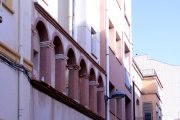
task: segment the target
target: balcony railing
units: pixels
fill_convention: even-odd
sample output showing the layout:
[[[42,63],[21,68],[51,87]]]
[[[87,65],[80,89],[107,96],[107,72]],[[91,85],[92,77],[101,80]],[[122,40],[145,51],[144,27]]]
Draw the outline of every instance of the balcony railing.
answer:
[[[141,72],[144,77],[153,76],[157,76],[155,69],[143,69],[145,70],[141,70]]]

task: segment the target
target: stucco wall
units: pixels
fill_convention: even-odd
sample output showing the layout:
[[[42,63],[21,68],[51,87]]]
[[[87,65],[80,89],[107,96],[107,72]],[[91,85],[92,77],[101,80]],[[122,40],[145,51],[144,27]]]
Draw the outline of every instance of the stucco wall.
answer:
[[[31,96],[33,99],[32,105],[33,115],[34,116],[33,120],[91,120],[91,119],[75,110],[71,108],[66,105],[59,102],[53,99],[47,95],[38,91],[35,89],[33,89],[32,92]]]
[[[1,95],[0,102],[0,109],[1,107],[0,114],[0,119],[7,120],[15,120],[17,119],[18,105],[18,78],[17,74],[18,75],[17,71],[14,70],[3,63],[0,62],[0,74],[1,72],[0,79],[0,97]],[[8,73],[9,74],[4,74],[4,73]]]

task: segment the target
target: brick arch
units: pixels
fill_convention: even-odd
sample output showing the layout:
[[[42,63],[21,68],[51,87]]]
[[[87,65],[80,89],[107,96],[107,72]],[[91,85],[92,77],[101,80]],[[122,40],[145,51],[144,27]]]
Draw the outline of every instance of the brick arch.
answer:
[[[32,26],[32,31],[36,29],[37,29],[38,24],[39,24],[42,23],[40,24],[44,27],[43,28],[46,32],[47,36],[46,40],[50,40],[49,37],[48,27],[47,26],[45,20],[41,17],[37,17],[36,20],[35,20],[33,25]]]
[[[64,56],[64,52],[63,45],[58,35],[56,33],[55,35],[54,33],[53,38],[51,41],[54,45],[53,58],[54,58],[53,62],[54,60],[53,69],[54,73],[52,74],[55,74],[55,78],[53,79],[56,81],[52,81],[55,83],[55,87],[58,91],[63,92],[65,92],[65,79],[66,63],[66,56]]]
[[[49,37],[48,30],[46,26],[45,21],[40,17],[38,17],[35,21],[33,26],[32,29],[33,34],[32,41],[33,45],[32,43],[33,56],[33,65],[38,67],[38,79],[43,81],[47,83],[47,84],[51,84],[51,69],[48,68],[51,68],[51,59],[49,59],[49,56],[51,56],[51,51],[53,47],[52,43],[49,41]],[[34,62],[35,59],[36,62]],[[37,57],[38,56],[40,57]]]
[[[105,111],[104,93],[105,89],[103,79],[101,75],[97,75],[99,76],[97,82],[98,80],[97,91],[97,113],[102,116],[106,115],[105,114],[104,110]]]
[[[57,39],[58,39],[61,49],[61,51],[60,49],[61,53],[64,53],[65,52],[62,40],[62,38],[59,34],[58,32],[54,32],[52,35],[52,39],[51,40],[53,44],[55,40]],[[56,38],[56,39],[55,39],[55,38]]]
[[[89,98],[92,98],[90,99],[89,100],[89,106],[92,111],[97,112],[97,85],[96,74],[93,68],[90,69],[89,80]]]
[[[76,60],[76,56],[73,48],[69,46],[66,53],[67,57],[68,57],[67,62],[67,66],[66,73],[68,78],[66,78],[66,89],[65,87],[66,91],[66,94],[70,97],[76,100],[77,101],[79,101],[78,92],[79,87],[78,80],[78,76],[79,66],[75,63],[77,63]]]
[[[97,77],[97,83],[100,77],[101,78],[103,83],[103,86],[105,86],[105,82],[103,76],[102,78],[102,73],[100,72],[98,72]]]
[[[80,63],[82,62],[82,60],[85,62],[87,70],[87,74],[88,72],[87,62],[84,57],[85,56],[80,56],[78,59],[77,65],[78,64],[80,67]]]
[[[67,62],[68,65],[76,65],[77,61],[76,63],[76,56],[74,50],[71,48],[69,48],[67,54],[68,59]]]
[[[91,68],[89,74],[89,80],[92,81],[97,81],[96,78],[96,74],[94,68]]]
[[[90,77],[90,71],[93,70],[95,74],[95,80],[97,80],[97,75],[95,69],[95,68],[92,64],[89,66],[88,73]]]
[[[79,100],[81,104],[88,107],[89,103],[89,79],[88,79],[89,77],[87,73],[87,66],[85,60],[82,58],[80,61],[79,67],[80,65],[79,74],[79,82],[78,80],[79,87],[78,92]]]
[[[64,55],[68,57],[68,53],[71,48],[74,53],[76,59],[77,60],[76,55],[75,54],[75,50],[73,46],[72,45],[68,45],[66,48],[66,52],[65,50]],[[76,60],[76,64],[77,64],[77,62]]]
[[[79,73],[81,73],[84,74],[82,73],[87,74],[87,65],[84,59],[82,57],[79,64],[80,68]]]
[[[97,85],[98,89],[100,87],[104,87],[104,84],[103,79],[101,75],[99,75],[97,82],[98,80],[98,87]]]
[[[55,54],[63,54],[64,52],[63,45],[59,37],[57,36],[55,36],[53,40],[54,41],[52,41],[55,46],[54,48],[55,52]]]

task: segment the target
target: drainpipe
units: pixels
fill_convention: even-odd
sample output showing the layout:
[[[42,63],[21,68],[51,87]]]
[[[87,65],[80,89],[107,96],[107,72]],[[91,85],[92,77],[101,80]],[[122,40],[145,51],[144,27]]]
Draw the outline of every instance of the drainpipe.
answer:
[[[76,0],[69,0],[68,3],[68,31],[71,36],[76,40],[76,34],[75,19],[75,15],[76,11],[75,13],[76,7]]]
[[[110,82],[109,78],[110,80],[109,75],[109,18],[108,14],[109,10],[109,0],[105,0],[105,36],[106,42],[105,40],[106,44],[106,71],[107,75],[106,82],[106,94],[108,98],[109,96],[109,80]],[[105,114],[105,116],[106,120],[109,120],[110,119],[109,114],[109,99],[106,103],[105,101],[105,111],[106,109]]]
[[[133,120],[135,120],[135,84],[133,80]]]
[[[72,20],[72,37],[75,39],[73,40],[77,40],[77,35],[76,37],[77,33],[76,35],[77,30],[76,29],[75,23],[76,9],[76,0],[73,0],[73,4],[72,8],[73,6],[72,13],[72,17],[73,15]]]
[[[72,32],[73,34],[72,30],[72,26],[73,14],[73,7],[72,3],[73,5],[73,0],[69,0],[68,3],[68,31],[71,36],[72,36]]]
[[[18,3],[18,7],[19,5],[18,10],[18,52],[20,56],[20,64],[23,65],[23,56],[24,58],[23,51],[23,22],[24,24],[23,15],[23,5],[24,7],[23,1],[25,0],[19,0]],[[19,71],[18,74],[18,120],[25,120],[26,118],[24,116],[24,108],[23,104],[24,98],[23,100],[24,96],[23,80],[23,73]]]

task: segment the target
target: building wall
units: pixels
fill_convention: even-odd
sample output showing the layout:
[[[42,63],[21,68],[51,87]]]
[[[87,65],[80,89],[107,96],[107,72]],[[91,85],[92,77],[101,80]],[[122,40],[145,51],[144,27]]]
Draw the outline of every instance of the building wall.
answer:
[[[1,98],[0,107],[1,107],[0,114],[0,119],[5,119],[9,120],[13,119],[17,119],[18,107],[18,91],[17,93],[18,89],[18,73],[14,70],[10,68],[6,65],[4,63],[0,63],[1,69],[0,67],[0,72],[3,73],[9,73],[9,75],[3,74],[5,75],[1,74],[0,79],[0,87],[1,89],[0,94]],[[9,76],[10,75],[12,76]]]
[[[134,110],[135,114],[135,119],[138,120],[142,120],[143,118],[143,99],[142,90],[143,86],[142,79],[142,75],[140,71],[139,71],[137,67],[133,62],[132,76],[133,80],[134,84],[133,82],[134,92],[133,91],[134,97],[133,102],[135,109],[134,107],[135,112]]]
[[[134,57],[139,66],[144,69],[151,69],[151,68],[155,69],[163,85],[162,101],[163,101],[162,109],[163,119],[174,119],[180,117],[179,112],[179,108],[175,107],[180,105],[179,95],[180,95],[178,92],[180,82],[179,79],[178,75],[180,71],[180,67],[179,66],[169,65],[169,64],[158,61],[151,59],[149,59],[147,55],[142,55],[144,56],[136,56]]]
[[[139,90],[137,89],[139,88],[135,88],[135,102],[134,100],[135,108],[135,116],[136,120],[141,120],[143,117],[143,96]]]
[[[33,120],[60,120],[58,119],[67,120],[72,120],[70,119],[77,120],[93,120],[88,117],[72,108],[62,103],[55,100],[43,93],[42,93],[35,89],[33,89],[31,95],[32,93],[32,99],[33,116]]]
[[[39,24],[44,24],[45,28],[43,29],[47,30],[47,34],[48,40],[47,38],[48,43],[52,44],[54,40],[54,37],[57,36],[62,45],[63,49],[62,55],[66,58],[61,60],[65,63],[59,67],[63,67],[60,74],[64,72],[62,76],[58,76],[61,78],[61,82],[66,80],[68,79],[77,80],[77,81],[73,83],[73,93],[70,97],[67,92],[65,90],[65,82],[63,82],[64,87],[61,85],[60,89],[61,90],[57,89],[56,77],[54,74],[56,71],[56,69],[49,67],[52,69],[48,69],[47,65],[45,68],[50,76],[55,76],[47,79],[49,79],[48,82],[46,78],[45,79],[45,83],[46,83],[55,89],[63,93],[67,96],[79,103],[80,107],[82,105],[88,109],[89,110],[95,112],[93,113],[98,113],[97,108],[97,98],[98,98],[102,108],[101,109],[101,113],[98,114],[103,116],[104,118],[104,103],[103,105],[104,100],[102,96],[104,93],[104,89],[105,77],[104,70],[94,61],[93,60],[84,49],[82,49],[80,45],[75,42],[74,41],[69,35],[56,28],[60,27],[58,26],[54,26],[51,21],[47,20],[46,16],[43,16],[43,14],[37,11],[37,8],[34,9],[32,25],[33,23],[33,39],[35,39],[34,37]],[[53,59],[56,58],[52,53],[48,54],[43,54],[49,58],[48,61],[50,65],[54,65]],[[101,99],[97,96],[99,81],[98,82],[100,75],[102,79],[101,87],[102,87],[100,92],[103,93],[100,95]],[[52,101],[45,101],[49,103],[49,105],[45,106],[47,110],[55,109],[51,106]],[[74,59],[70,58],[69,53],[69,49],[73,50],[74,55]],[[81,115],[80,113],[75,110],[74,110],[73,114],[77,114],[77,119],[81,119]],[[50,118],[54,116],[52,114],[47,111],[43,112],[47,112],[50,114],[47,114],[47,118]],[[83,67],[82,69],[81,63],[82,59],[84,61],[85,67],[85,71]],[[81,101],[80,95],[79,97],[80,92],[83,93],[83,97],[84,101]],[[77,68],[78,69],[70,68],[67,67],[72,65],[71,64],[76,66]],[[43,97],[39,97],[37,101],[43,101]],[[91,73],[93,69],[93,71],[95,76],[92,79]],[[72,74],[70,78],[70,69],[74,69]],[[67,76],[65,71],[66,71],[69,70],[69,76]],[[51,48],[45,48],[52,51],[54,50]],[[60,44],[54,44],[54,49],[55,47]],[[67,111],[67,112],[73,110],[70,108]],[[38,120],[38,116],[36,113],[35,116]],[[68,63],[72,61],[74,60],[74,62],[70,64]],[[82,119],[89,119],[87,118],[86,118],[82,117]],[[85,81],[81,84],[80,81]],[[93,89],[93,93],[91,92],[92,90],[90,89]],[[40,41],[41,42],[37,44],[41,44],[42,42]],[[64,116],[68,117],[67,114]],[[63,77],[64,75],[65,79],[63,79]],[[80,78],[82,77],[80,76],[84,77],[86,78]],[[42,78],[41,75],[39,78]],[[37,77],[36,80],[39,80]],[[72,82],[71,80],[68,82]],[[93,97],[93,99],[90,98]],[[93,105],[90,104],[93,103]]]
[[[19,66],[24,65],[23,70],[27,68],[29,76],[23,71],[13,70],[10,66],[0,63],[1,67],[0,68],[1,73],[9,73],[1,75],[0,86],[0,93],[2,96],[0,107],[5,108],[4,112],[0,110],[0,118],[10,120],[15,118],[20,119],[38,119],[65,119],[90,120],[90,117],[87,116],[68,106],[35,89],[31,82],[35,80],[39,83],[48,85],[52,89],[64,94],[76,102],[80,107],[85,107],[90,114],[101,118],[105,118],[104,107],[104,100],[103,98],[105,90],[106,71],[105,70],[106,65],[105,62],[105,35],[104,30],[105,16],[104,1],[89,0],[68,0],[58,0],[50,1],[46,0],[20,1],[14,0],[10,11],[3,7],[2,16],[4,21],[0,24],[1,42],[1,52],[9,60],[15,61]],[[124,0],[120,1],[114,0],[110,2],[110,14],[109,18],[110,22],[114,27],[113,36],[114,48],[110,48],[110,83],[112,86],[112,92],[118,89],[127,95],[119,100],[112,100],[111,105],[111,119],[132,120],[132,110],[131,77],[131,57],[132,52],[131,37],[131,9],[130,0],[126,2]],[[68,96],[65,90],[65,80],[70,79],[76,80],[72,86],[74,90],[72,96]],[[59,85],[60,80],[57,83],[57,73],[64,82]],[[74,15],[72,11],[73,5],[72,7],[74,1]],[[97,110],[100,103],[101,111]],[[57,59],[62,59],[62,62],[57,62]],[[92,41],[92,36],[95,37],[95,41]],[[92,54],[92,48],[96,52]],[[83,93],[83,101],[81,96],[79,95]],[[120,21],[122,22],[117,21],[116,15]],[[72,68],[75,72],[71,72]],[[85,84],[87,88],[83,88]],[[72,59],[69,58],[73,55]],[[10,85],[10,88],[6,87]],[[10,105],[10,108],[6,108]],[[84,80],[82,84],[82,79]]]
[[[150,70],[140,68],[136,62],[137,61],[133,61],[133,99],[134,100],[133,105],[135,113],[135,119],[138,120],[145,119],[145,113],[149,113],[152,114],[152,119],[154,120],[161,119],[162,117],[161,110],[163,109],[162,104],[165,102],[163,101],[162,100],[162,96],[163,84],[161,83],[161,79],[159,79],[158,74],[154,74],[156,73],[156,71],[150,69]],[[149,72],[150,71],[154,71],[155,72]],[[148,73],[148,76],[147,74]]]
[[[4,119],[9,120],[15,119],[15,120],[20,118],[29,120],[31,119],[30,110],[30,85],[26,77],[17,70],[18,66],[16,69],[13,69],[13,63],[19,63],[20,59],[22,60],[21,62],[27,69],[31,70],[32,66],[33,65],[29,62],[31,59],[31,9],[32,5],[31,2],[33,1],[27,1],[25,7],[25,1],[12,0],[9,1],[5,1],[1,9],[0,14],[1,15],[3,20],[0,24],[0,47],[1,59],[5,58],[4,57],[8,59],[11,64],[6,63],[2,61],[0,64],[0,69],[1,73],[0,77],[1,89],[0,97],[1,95],[1,102],[0,107],[4,109],[0,109],[0,119]]]
[[[131,79],[131,55],[132,51],[131,46],[131,35],[128,33],[131,33],[131,20],[127,15],[127,19],[126,20],[126,16],[125,9],[131,10],[131,5],[125,2],[127,1],[123,0],[119,1],[113,0],[109,2],[109,36],[110,44],[109,48],[110,66],[110,81],[113,86],[117,89],[121,91],[125,94],[126,94],[126,98],[122,98],[121,100],[122,104],[124,101],[124,108],[122,111],[122,115],[121,113],[120,118],[124,120],[124,119],[128,120],[132,119],[132,94],[130,89],[128,89],[132,86]],[[130,29],[129,30],[127,34],[126,28]],[[128,22],[126,21],[129,20],[129,24],[124,24]],[[117,71],[119,72],[114,72]]]

